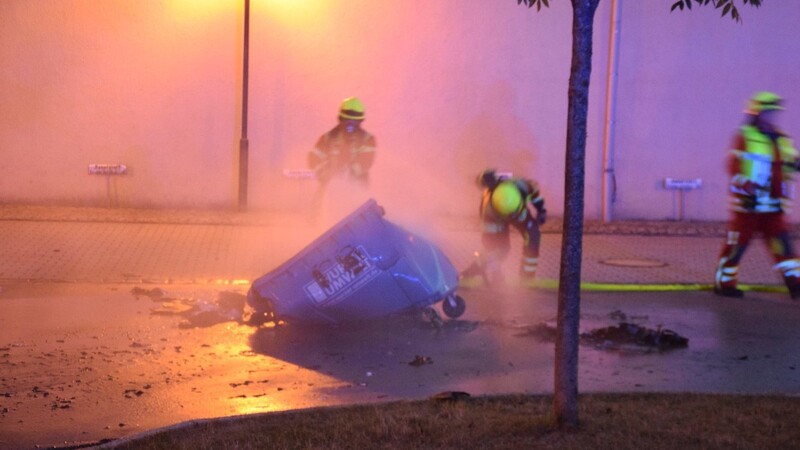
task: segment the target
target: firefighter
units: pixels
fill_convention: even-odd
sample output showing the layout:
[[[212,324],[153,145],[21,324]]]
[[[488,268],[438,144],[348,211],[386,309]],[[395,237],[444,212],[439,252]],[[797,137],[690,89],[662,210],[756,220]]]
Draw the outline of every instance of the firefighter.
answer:
[[[308,158],[309,168],[313,171],[320,183],[321,191],[334,176],[344,175],[363,184],[367,183],[370,169],[373,163],[376,145],[375,137],[360,127],[365,117],[363,104],[357,97],[351,97],[343,100],[338,113],[338,124],[319,138],[313,150],[309,151]]]
[[[783,109],[781,97],[771,92],[758,92],[750,99],[746,111],[746,119],[735,139],[728,158],[728,171],[730,176],[731,214],[726,239],[721,252],[715,276],[715,294],[727,297],[743,297],[743,292],[737,286],[740,261],[753,235],[758,232],[762,233],[776,264],[773,268],[781,273],[792,299],[800,299],[800,261],[795,257],[784,216],[787,209],[793,187],[790,183],[793,175],[798,169],[798,153],[791,141],[777,126],[776,117]]]
[[[523,250],[519,270],[521,286],[532,287],[538,266],[539,251],[541,238],[539,227],[546,219],[546,211],[544,207],[544,200],[540,193],[537,183],[532,180],[498,174],[494,169],[488,169],[480,173],[476,182],[483,190],[479,211],[482,223],[482,234],[481,238],[484,251],[471,266],[461,273],[460,285],[467,287],[477,286],[483,283],[496,284],[503,282],[500,265],[510,250],[509,225],[515,228],[521,233],[523,240]]]

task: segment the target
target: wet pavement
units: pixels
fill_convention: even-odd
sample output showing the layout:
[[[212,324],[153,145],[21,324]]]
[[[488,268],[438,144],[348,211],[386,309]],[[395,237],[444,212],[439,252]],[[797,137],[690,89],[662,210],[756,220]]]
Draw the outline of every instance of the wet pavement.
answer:
[[[552,393],[553,344],[528,332],[536,325],[555,323],[556,291],[464,292],[470,304],[464,316],[437,329],[417,315],[367,324],[329,328],[253,327],[221,315],[199,321],[192,305],[209,304],[233,291],[197,286],[171,286],[160,299],[133,294],[129,285],[25,284],[8,286],[0,295],[3,311],[0,326],[0,448],[31,448],[35,445],[71,445],[117,438],[193,419],[320,406],[424,398],[443,391],[464,391],[477,395],[517,392]],[[600,343],[581,345],[579,385],[582,392],[704,392],[800,394],[800,333],[796,332],[800,307],[777,293],[758,293],[748,299],[720,300],[705,292],[651,293],[586,292],[582,297],[581,333],[617,324],[622,320],[652,329],[667,328],[689,339],[688,347],[664,351],[637,345],[618,347]]]
[[[255,328],[237,318],[238,304],[251,281],[304,247],[313,231],[268,217],[207,221],[153,212],[154,220],[99,218],[110,212],[78,210],[84,217],[7,217],[0,221],[0,246],[5,253],[0,270],[0,449],[98,442],[192,419],[330,405],[424,398],[443,391],[465,391],[475,395],[515,392],[550,393],[553,385],[553,345],[530,332],[537,325],[555,323],[556,290],[461,290],[468,312],[438,330],[416,315],[386,322],[318,329],[291,326]],[[669,329],[689,339],[688,347],[661,352],[651,347],[598,342],[581,345],[579,386],[582,392],[707,392],[800,394],[800,305],[781,292],[748,292],[745,299],[722,299],[690,285],[707,283],[721,236],[716,225],[700,224],[687,236],[674,224],[654,224],[639,233],[589,234],[585,237],[584,281],[634,286],[638,283],[681,284],[686,291],[634,292],[587,291],[582,294],[582,333],[627,322],[651,329]],[[468,263],[480,240],[474,227],[443,219],[423,233],[444,248],[457,267]],[[768,287],[779,286],[762,247],[755,245],[742,268],[743,281]],[[557,272],[559,235],[545,233],[541,276],[554,279]],[[626,259],[660,263],[628,268],[606,262]]]

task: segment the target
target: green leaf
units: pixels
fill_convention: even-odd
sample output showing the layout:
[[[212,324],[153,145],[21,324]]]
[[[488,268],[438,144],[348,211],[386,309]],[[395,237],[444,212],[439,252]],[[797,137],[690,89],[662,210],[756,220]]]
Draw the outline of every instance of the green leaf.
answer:
[[[687,9],[691,10],[694,2],[699,7],[711,4],[715,8],[721,10],[721,17],[726,17],[729,13],[731,18],[737,22],[741,22],[742,18],[739,11],[736,6],[737,0],[693,0],[677,0],[671,4],[670,10],[671,12],[677,9],[683,10]],[[741,4],[758,8],[763,4],[764,0],[740,0]]]

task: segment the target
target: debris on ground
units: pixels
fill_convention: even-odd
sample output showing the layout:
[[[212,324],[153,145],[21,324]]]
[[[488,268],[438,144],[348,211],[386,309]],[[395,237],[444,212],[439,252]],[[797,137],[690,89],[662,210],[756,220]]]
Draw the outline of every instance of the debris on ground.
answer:
[[[166,297],[166,291],[165,291],[158,287],[150,289],[141,288],[137,286],[131,289],[131,293],[138,298],[142,296],[148,297],[154,300],[161,299]]]
[[[432,358],[427,356],[416,355],[414,359],[408,363],[410,365],[416,367],[433,363]]]
[[[151,310],[152,315],[176,315],[186,319],[179,324],[179,328],[186,328],[209,327],[220,323],[232,321],[242,322],[246,298],[244,294],[228,291],[219,292],[215,300],[178,298],[174,299],[167,299],[161,302],[158,308]]]
[[[465,400],[471,397],[470,393],[459,391],[445,391],[433,395],[429,398],[432,400],[439,401],[460,401]]]
[[[660,328],[652,329],[637,324],[622,322],[617,325],[596,329],[580,334],[580,344],[589,345],[599,349],[618,350],[632,346],[644,347],[650,349],[665,350],[688,347],[688,339],[672,330]],[[545,323],[541,323],[536,325],[523,327],[521,332],[514,336],[532,336],[542,342],[554,342],[556,338],[556,327]]]
[[[656,330],[630,323],[624,322],[616,326],[612,326],[593,330],[589,332],[580,334],[581,342],[605,348],[628,344],[631,344],[665,350],[676,348],[686,348],[688,345],[688,338],[684,337],[669,329],[663,329],[659,326]]]

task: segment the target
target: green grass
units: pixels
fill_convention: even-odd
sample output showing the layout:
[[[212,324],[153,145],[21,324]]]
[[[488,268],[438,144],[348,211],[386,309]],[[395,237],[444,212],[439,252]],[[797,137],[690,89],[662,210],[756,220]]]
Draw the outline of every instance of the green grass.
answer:
[[[784,449],[800,448],[800,397],[774,396],[743,396],[696,394],[588,394],[580,397],[580,428],[572,431],[556,431],[552,414],[552,397],[514,395],[470,398],[456,401],[426,400],[303,410],[198,422],[118,443],[117,449],[305,449],[426,448],[459,449],[472,448],[513,449],[531,448],[554,449]]]

